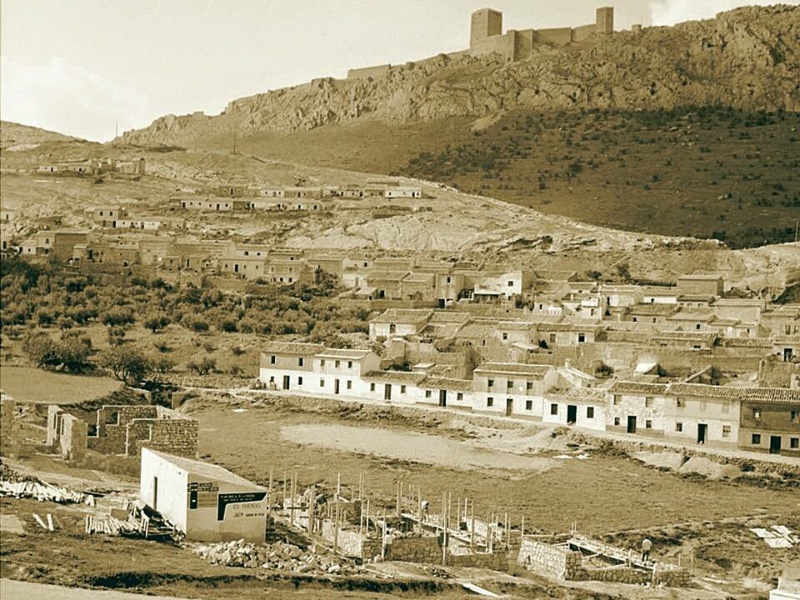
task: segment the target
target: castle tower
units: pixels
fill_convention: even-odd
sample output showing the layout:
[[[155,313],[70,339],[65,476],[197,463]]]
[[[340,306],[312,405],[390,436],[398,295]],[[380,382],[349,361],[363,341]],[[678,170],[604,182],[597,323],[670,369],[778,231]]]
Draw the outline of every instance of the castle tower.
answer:
[[[609,34],[613,33],[614,27],[614,11],[613,7],[601,7],[596,10],[596,33],[601,34]]]
[[[473,12],[471,18],[471,27],[470,48],[474,49],[477,43],[486,38],[502,34],[502,13],[493,9],[485,8]]]

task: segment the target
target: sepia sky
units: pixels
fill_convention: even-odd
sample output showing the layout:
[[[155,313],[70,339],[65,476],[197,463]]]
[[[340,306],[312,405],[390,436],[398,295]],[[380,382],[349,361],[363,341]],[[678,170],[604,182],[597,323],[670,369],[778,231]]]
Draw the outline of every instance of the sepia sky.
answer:
[[[615,29],[628,29],[633,23],[667,25],[687,20],[713,17],[717,12],[745,4],[773,4],[767,0],[473,0],[0,0],[0,45],[3,53],[0,68],[0,114],[1,118],[98,141],[111,140],[118,122],[119,131],[146,126],[154,119],[168,113],[183,114],[200,110],[217,115],[230,100],[327,76],[344,77],[348,68],[388,63],[396,64],[468,47],[470,12],[487,6],[504,12],[504,30],[592,24],[596,6],[615,6]]]

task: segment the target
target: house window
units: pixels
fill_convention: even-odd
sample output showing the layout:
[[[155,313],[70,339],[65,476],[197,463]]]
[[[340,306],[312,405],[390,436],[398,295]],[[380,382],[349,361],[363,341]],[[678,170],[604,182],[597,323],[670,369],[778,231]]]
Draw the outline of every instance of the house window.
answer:
[[[487,407],[492,407],[494,402],[494,401],[493,397],[487,397]]]
[[[401,385],[400,388],[400,392],[401,394],[405,394],[406,392],[406,385]]]
[[[374,383],[370,383],[370,392],[374,392],[376,389],[376,384]]]
[[[620,426],[620,419],[619,417],[615,417],[614,420],[614,426]]]
[[[549,337],[549,342],[552,343],[556,343],[556,334],[552,333]]]
[[[679,408],[683,408],[685,405],[685,403],[683,399],[681,398],[677,398],[676,401],[676,407]]]
[[[761,435],[759,434],[755,434],[755,433],[751,435],[751,444],[754,445],[760,445],[761,443]]]
[[[325,383],[324,379],[320,379],[319,382],[320,387],[324,387]]]
[[[302,367],[303,365],[304,367],[304,358],[298,358],[298,365]]]
[[[531,381],[527,381],[526,384],[526,389],[528,390],[532,390],[533,388],[533,382]]]
[[[792,410],[791,412],[790,410],[790,420],[793,422],[798,422],[799,419],[800,421],[800,411],[796,410]]]
[[[451,283],[451,277],[447,276],[449,277],[446,277],[446,283]]]
[[[276,364],[276,356],[274,355],[273,354],[270,358],[270,364]]]
[[[578,343],[584,343],[586,338],[585,339],[585,334],[581,333],[579,334],[578,335]]]
[[[459,392],[457,394],[456,400],[459,401],[463,401],[463,393]]]
[[[489,379],[487,384],[489,388],[493,387],[494,385],[494,381],[493,379]]]
[[[513,380],[507,380],[507,389],[509,389],[513,388]]]
[[[525,410],[527,411],[531,411],[532,409],[532,400],[526,400],[525,405]]]
[[[346,389],[352,389],[352,382],[351,380],[347,380],[346,385]]]
[[[723,425],[722,428],[722,438],[726,438],[730,437],[731,431],[731,426],[729,425]]]
[[[352,369],[353,366],[353,362],[352,361],[348,361],[347,366],[348,369]]]
[[[595,410],[594,407],[587,407],[586,412],[586,418],[589,419],[593,419]]]
[[[619,405],[621,402],[621,395],[614,395],[613,400],[613,404],[615,405]]]
[[[298,385],[303,385],[303,377],[298,377]]]
[[[645,407],[650,408],[653,406],[653,401],[654,401],[653,397],[645,397]]]
[[[652,420],[649,420],[649,419],[645,421],[645,429],[652,429]]]
[[[508,281],[507,283],[507,287],[513,287],[514,283],[513,281]]]
[[[339,368],[341,363],[341,361],[340,360],[336,360],[335,363],[335,368]]]
[[[432,396],[432,391],[430,390],[426,390],[425,393],[425,398],[431,398]]]
[[[790,438],[790,448],[793,449],[800,449],[800,438]]]
[[[699,323],[696,324],[696,329],[699,330],[700,330],[701,326],[701,324]]]
[[[682,432],[683,430],[683,423],[681,422],[676,422],[675,425],[675,431],[678,432]]]
[[[551,403],[550,410],[550,414],[553,415],[558,415],[558,404],[555,403]]]
[[[759,408],[753,408],[752,411],[753,419],[758,420],[762,419],[761,418],[761,409]]]
[[[325,359],[321,359],[320,361],[320,365],[321,367],[325,367],[326,362]]]
[[[505,333],[502,334],[502,338],[505,342],[505,340],[508,340],[508,333],[503,332]]]

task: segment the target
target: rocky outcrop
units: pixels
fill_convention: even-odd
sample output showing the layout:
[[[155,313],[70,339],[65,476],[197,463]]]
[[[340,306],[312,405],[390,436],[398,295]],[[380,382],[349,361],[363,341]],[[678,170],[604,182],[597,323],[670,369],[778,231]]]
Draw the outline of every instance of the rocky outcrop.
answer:
[[[457,116],[482,117],[515,109],[539,110],[602,109],[671,109],[684,106],[724,105],[745,110],[797,110],[800,106],[800,7],[747,7],[720,14],[713,20],[682,23],[673,27],[651,27],[639,32],[622,32],[559,48],[542,45],[527,60],[508,64],[500,56],[443,55],[393,68],[383,77],[351,80],[319,79],[303,85],[234,100],[221,115],[212,117],[199,113],[183,116],[166,115],[144,129],[126,132],[122,141],[133,144],[189,144],[196,138],[234,130],[244,135],[260,132],[290,132],[370,118],[395,124]]]

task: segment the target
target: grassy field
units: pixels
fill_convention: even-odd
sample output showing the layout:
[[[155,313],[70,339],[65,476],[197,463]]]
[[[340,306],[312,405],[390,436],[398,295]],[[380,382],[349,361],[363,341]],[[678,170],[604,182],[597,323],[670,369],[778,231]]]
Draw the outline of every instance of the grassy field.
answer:
[[[0,389],[20,402],[52,404],[74,404],[99,398],[121,388],[121,382],[107,377],[81,376],[45,371],[33,367],[1,366],[0,371]]]

